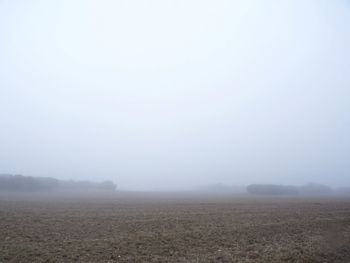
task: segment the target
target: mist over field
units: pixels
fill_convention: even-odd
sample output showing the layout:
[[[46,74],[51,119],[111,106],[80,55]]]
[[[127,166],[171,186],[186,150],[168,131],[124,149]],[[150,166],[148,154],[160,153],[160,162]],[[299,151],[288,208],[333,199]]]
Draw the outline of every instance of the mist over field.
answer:
[[[251,184],[267,184],[303,186],[309,183],[317,183],[336,188],[350,186],[350,88],[350,2],[345,0],[243,1],[143,1],[139,0],[121,1],[38,1],[0,1],[0,173],[17,174],[39,177],[50,177],[65,181],[69,180],[98,182],[111,181],[118,185],[118,189],[139,190],[187,190],[209,185],[244,186]]]

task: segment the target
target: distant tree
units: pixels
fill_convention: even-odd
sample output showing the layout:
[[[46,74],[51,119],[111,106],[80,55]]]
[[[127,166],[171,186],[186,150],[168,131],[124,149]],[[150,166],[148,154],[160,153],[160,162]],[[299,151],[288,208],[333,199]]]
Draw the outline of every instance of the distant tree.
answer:
[[[306,195],[325,195],[330,194],[332,193],[332,189],[328,186],[320,184],[312,183],[310,183],[300,187],[300,193]]]
[[[297,187],[293,186],[278,185],[268,184],[253,184],[247,186],[247,192],[251,194],[262,195],[293,195],[298,194],[298,190]]]
[[[214,184],[208,185],[206,187],[206,191],[210,192],[219,193],[227,193],[231,192],[231,187],[220,183],[216,183],[218,184]]]
[[[58,190],[65,191],[115,191],[117,186],[111,181],[105,181],[101,183],[96,182],[82,181],[61,181],[53,178],[45,177],[31,177],[19,175],[14,175],[2,174],[0,177],[0,191],[21,192],[29,192],[56,191]]]
[[[341,188],[337,188],[335,192],[337,193],[335,194],[346,195],[350,195],[350,187],[339,187]]]
[[[100,186],[102,190],[113,191],[115,191],[117,186],[111,181],[105,181],[101,183],[100,182]]]

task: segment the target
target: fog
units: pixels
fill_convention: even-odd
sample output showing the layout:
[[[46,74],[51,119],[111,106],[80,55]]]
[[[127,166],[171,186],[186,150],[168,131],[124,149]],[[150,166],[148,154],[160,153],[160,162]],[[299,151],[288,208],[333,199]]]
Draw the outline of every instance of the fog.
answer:
[[[298,185],[314,182],[335,187],[350,185],[350,102],[350,2],[313,0],[268,1],[163,1],[21,1],[0,1],[0,173],[20,174],[31,176],[52,177],[63,180],[114,181],[119,189],[142,190],[183,190],[206,184],[243,185],[256,183]]]

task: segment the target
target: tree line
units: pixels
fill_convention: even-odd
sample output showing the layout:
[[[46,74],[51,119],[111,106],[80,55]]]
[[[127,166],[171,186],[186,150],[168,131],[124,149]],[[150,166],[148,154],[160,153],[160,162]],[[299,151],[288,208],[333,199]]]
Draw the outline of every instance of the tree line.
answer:
[[[68,181],[60,180],[54,178],[46,177],[37,177],[18,175],[4,174],[0,174],[0,191],[13,192],[41,192],[64,191],[116,191],[116,185],[111,181],[98,182],[82,181],[74,181],[72,180]]]
[[[264,195],[329,195],[333,194],[350,195],[350,187],[345,187],[333,189],[327,185],[312,183],[301,186],[284,185],[264,184],[252,184],[247,186],[246,189],[249,194]]]

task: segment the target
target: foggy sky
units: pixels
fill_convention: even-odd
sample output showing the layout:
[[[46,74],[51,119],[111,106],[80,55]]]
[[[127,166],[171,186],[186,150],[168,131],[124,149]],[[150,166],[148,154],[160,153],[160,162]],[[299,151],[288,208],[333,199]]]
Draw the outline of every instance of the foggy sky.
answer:
[[[333,186],[350,185],[350,2],[337,0],[245,1],[196,1],[169,0],[149,1],[134,0],[122,1],[10,1],[1,0],[0,8],[0,172],[53,177],[61,179],[113,180],[121,189],[184,189],[203,184],[220,183],[235,185],[254,183],[302,184],[309,182],[327,183]]]

